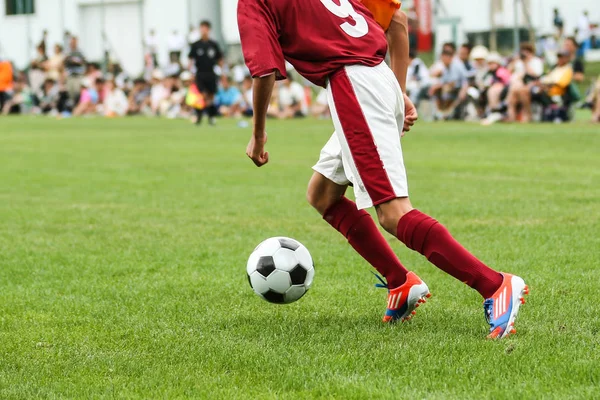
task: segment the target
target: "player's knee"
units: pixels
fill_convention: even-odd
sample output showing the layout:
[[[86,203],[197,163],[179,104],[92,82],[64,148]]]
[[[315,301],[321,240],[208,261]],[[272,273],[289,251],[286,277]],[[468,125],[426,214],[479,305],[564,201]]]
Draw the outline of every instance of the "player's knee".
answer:
[[[389,233],[396,235],[397,228],[400,217],[398,215],[387,212],[378,212],[378,220],[380,225]]]
[[[339,185],[328,179],[318,173],[315,173],[309,183],[306,196],[308,203],[322,215],[342,198],[346,190],[346,186]]]
[[[307,190],[306,197],[309,204],[314,208],[323,216],[326,211],[331,206],[330,201],[326,195],[316,187],[313,185],[309,185]]]
[[[379,223],[386,231],[395,236],[397,233],[397,227],[399,222],[402,217],[413,209],[411,204],[408,198],[398,198],[386,203],[382,204],[377,207],[377,214]]]

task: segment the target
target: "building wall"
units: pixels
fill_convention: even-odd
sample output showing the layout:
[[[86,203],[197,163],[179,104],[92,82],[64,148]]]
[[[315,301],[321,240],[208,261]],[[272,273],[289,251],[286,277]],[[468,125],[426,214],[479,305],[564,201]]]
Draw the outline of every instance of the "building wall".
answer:
[[[136,74],[141,72],[143,65],[143,38],[151,29],[155,29],[159,42],[159,59],[161,63],[167,63],[167,37],[174,30],[187,35],[191,23],[197,27],[202,19],[212,20],[214,26],[215,36],[218,40],[222,40],[220,7],[219,0],[36,0],[36,14],[28,16],[5,16],[5,0],[0,0],[0,56],[12,60],[20,68],[25,68],[35,53],[35,45],[40,42],[44,29],[49,30],[48,45],[52,47],[56,43],[63,43],[63,33],[66,29],[80,38],[82,50],[90,60],[101,60],[105,43],[102,37],[103,20],[106,34],[106,43],[113,57],[119,60],[128,72]],[[104,5],[104,19],[102,11]]]
[[[558,7],[565,21],[565,29],[568,34],[572,34],[579,17],[584,9],[588,9],[592,21],[600,22],[600,0],[570,0],[566,2],[562,0],[524,0],[528,6],[532,22],[538,34],[553,33],[553,9]],[[466,32],[489,30],[491,25],[491,0],[484,1],[462,0],[440,0],[444,7],[438,8],[440,16],[461,17],[463,28]],[[496,14],[495,19],[498,27],[514,27],[514,0],[502,0],[500,12]],[[525,25],[526,20],[523,14],[519,9],[520,24]],[[520,7],[521,1],[516,2]]]

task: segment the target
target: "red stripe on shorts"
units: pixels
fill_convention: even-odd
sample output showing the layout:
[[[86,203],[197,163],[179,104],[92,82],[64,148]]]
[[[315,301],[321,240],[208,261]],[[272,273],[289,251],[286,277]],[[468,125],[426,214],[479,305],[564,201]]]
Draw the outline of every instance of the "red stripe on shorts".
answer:
[[[397,197],[391,184],[389,177],[381,159],[373,136],[368,125],[356,94],[345,69],[343,67],[331,76],[330,81],[333,99],[339,120],[351,152],[353,160],[368,194],[375,205],[384,203]]]

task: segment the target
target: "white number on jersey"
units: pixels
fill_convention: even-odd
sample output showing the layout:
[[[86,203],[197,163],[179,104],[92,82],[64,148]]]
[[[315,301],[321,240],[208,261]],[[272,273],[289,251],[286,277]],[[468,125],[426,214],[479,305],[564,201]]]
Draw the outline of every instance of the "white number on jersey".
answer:
[[[365,36],[368,32],[369,28],[366,19],[354,9],[351,3],[347,0],[339,0],[340,4],[338,5],[332,0],[320,0],[325,7],[333,14],[341,18],[346,18],[351,17],[355,20],[355,25],[353,25],[348,22],[344,22],[340,26],[343,31],[351,37],[358,38]]]

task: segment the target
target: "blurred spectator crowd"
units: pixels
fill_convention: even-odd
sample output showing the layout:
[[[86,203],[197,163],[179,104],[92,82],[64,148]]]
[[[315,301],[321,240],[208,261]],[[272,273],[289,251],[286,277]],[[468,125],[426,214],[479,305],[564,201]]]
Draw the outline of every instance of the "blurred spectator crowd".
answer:
[[[554,21],[557,33],[543,37],[536,43],[522,43],[518,54],[505,57],[482,46],[444,44],[439,58],[430,67],[411,49],[407,86],[407,93],[425,119],[479,121],[484,125],[505,121],[544,121],[561,122],[570,120],[576,107],[592,108],[593,120],[600,123],[600,79],[581,90],[586,74],[583,55],[600,44],[580,33],[587,23],[582,21],[576,36],[565,36],[559,12],[555,9]],[[137,115],[198,120],[198,113],[207,105],[203,94],[196,86],[194,63],[184,66],[181,61],[187,47],[201,39],[192,29],[187,38],[174,31],[169,38],[169,64],[158,66],[156,34],[152,30],[145,40],[146,67],[142,76],[131,78],[117,62],[106,65],[86,61],[85,49],[80,49],[77,37],[68,35],[65,47],[58,43],[51,50],[47,48],[45,37],[37,47],[37,55],[25,71],[15,70],[9,61],[0,59],[0,114],[30,114],[63,117],[92,115],[110,117]],[[279,82],[274,91],[268,113],[271,118],[285,119],[311,116],[327,119],[329,112],[326,91],[315,87],[290,70],[289,79]],[[252,81],[243,62],[230,66],[221,61],[214,69],[219,84],[213,102],[220,116],[228,118],[252,117]]]
[[[480,121],[482,125],[490,125],[500,121],[525,123],[533,121],[564,122],[572,120],[576,107],[592,109],[592,120],[600,123],[600,78],[587,76],[584,58],[588,51],[600,49],[600,44],[591,33],[594,26],[590,23],[587,11],[583,12],[574,36],[566,36],[559,10],[554,10],[555,34],[542,36],[536,43],[521,43],[519,53],[506,57],[483,46],[463,45],[457,48],[454,43],[445,43],[442,48],[440,58],[429,67],[411,49],[407,88],[408,95],[421,111],[420,115],[437,120],[461,120]],[[581,34],[587,25],[587,32]]]
[[[98,63],[86,60],[84,49],[80,49],[78,38],[68,34],[66,50],[62,44],[56,44],[49,52],[44,39],[35,47],[37,54],[25,71],[16,70],[10,61],[0,59],[0,115],[30,114],[63,117],[91,116],[120,117],[131,115],[156,116],[168,118],[184,118],[197,121],[199,112],[208,106],[206,96],[196,85],[196,68],[192,59],[184,66],[181,60],[189,55],[184,51],[202,38],[200,34],[190,33],[188,39],[173,32],[169,39],[169,63],[159,66],[156,50],[156,35],[152,30],[145,40],[145,68],[142,76],[130,77],[117,62],[102,66]],[[214,104],[220,116],[238,118],[252,116],[252,80],[243,62],[229,66],[223,62],[215,63],[215,83]],[[282,119],[309,116],[311,104],[321,104],[317,108],[323,116],[327,114],[327,101],[323,94],[313,102],[313,88],[309,85],[294,80],[295,74],[290,70],[289,79],[279,82],[273,95],[269,113],[270,117]]]

